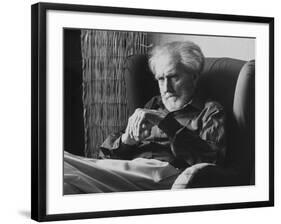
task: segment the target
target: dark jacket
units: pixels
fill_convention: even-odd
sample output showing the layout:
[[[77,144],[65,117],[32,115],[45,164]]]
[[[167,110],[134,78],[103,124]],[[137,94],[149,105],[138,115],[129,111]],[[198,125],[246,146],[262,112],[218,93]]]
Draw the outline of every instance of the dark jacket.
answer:
[[[144,107],[148,109],[164,110],[168,115],[160,122],[158,126],[154,126],[151,131],[151,135],[139,144],[132,146],[126,145],[121,142],[121,136],[123,132],[114,133],[108,136],[108,137],[101,146],[102,151],[107,157],[115,159],[126,159],[130,160],[139,157],[166,161],[178,168],[185,168],[194,164],[204,162],[219,164],[223,163],[225,152],[225,115],[222,107],[219,103],[212,101],[202,103],[199,99],[195,98],[183,108],[179,110],[171,112],[167,111],[163,104],[160,96],[155,96]]]

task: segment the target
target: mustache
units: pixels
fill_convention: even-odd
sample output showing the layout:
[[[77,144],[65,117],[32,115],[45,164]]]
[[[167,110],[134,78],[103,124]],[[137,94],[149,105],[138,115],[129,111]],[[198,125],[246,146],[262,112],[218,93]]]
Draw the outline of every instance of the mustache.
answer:
[[[166,92],[162,94],[161,95],[161,96],[167,98],[175,96],[177,96],[176,93],[172,92]]]

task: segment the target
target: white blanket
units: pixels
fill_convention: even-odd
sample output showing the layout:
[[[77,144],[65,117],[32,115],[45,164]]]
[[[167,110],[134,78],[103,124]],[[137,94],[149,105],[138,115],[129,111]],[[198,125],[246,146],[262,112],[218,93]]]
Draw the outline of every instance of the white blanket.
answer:
[[[120,160],[106,159],[102,160],[96,159],[91,159],[78,156],[65,152],[64,155],[64,194],[90,193],[109,192],[134,191],[147,190],[152,190],[171,189],[172,185],[179,174],[179,170],[175,168],[168,163],[153,159],[138,158],[133,160]]]

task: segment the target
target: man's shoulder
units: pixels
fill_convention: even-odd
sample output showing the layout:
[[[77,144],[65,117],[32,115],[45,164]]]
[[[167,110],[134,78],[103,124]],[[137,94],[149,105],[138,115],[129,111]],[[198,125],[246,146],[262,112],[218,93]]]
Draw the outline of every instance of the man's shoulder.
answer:
[[[207,122],[211,120],[210,119],[214,118],[217,119],[224,119],[225,117],[225,112],[223,107],[219,102],[211,100],[209,100],[205,102],[205,105],[203,110],[202,110],[200,114],[203,122]]]

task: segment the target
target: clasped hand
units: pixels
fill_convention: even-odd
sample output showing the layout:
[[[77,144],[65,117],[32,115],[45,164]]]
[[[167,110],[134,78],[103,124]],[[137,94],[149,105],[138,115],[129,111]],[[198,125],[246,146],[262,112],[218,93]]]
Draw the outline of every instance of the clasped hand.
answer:
[[[152,127],[159,124],[161,120],[165,117],[166,114],[160,111],[148,109],[143,109],[139,108],[135,110],[135,112],[129,117],[127,127],[125,132],[122,136],[122,142],[129,145],[133,145],[137,143],[150,136]]]

